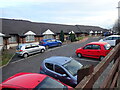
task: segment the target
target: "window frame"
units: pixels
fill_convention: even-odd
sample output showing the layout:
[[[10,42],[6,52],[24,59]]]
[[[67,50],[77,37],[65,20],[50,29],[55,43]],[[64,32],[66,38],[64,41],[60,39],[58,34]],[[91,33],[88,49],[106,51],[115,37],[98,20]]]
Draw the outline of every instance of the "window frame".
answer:
[[[46,68],[52,71],[54,71],[54,64],[46,62],[45,65]],[[52,65],[52,69],[48,68],[46,64],[51,64]]]
[[[16,35],[12,35],[9,39],[9,43],[17,43],[17,36]]]
[[[35,39],[34,35],[27,35],[25,38],[26,42],[31,42],[35,41]]]

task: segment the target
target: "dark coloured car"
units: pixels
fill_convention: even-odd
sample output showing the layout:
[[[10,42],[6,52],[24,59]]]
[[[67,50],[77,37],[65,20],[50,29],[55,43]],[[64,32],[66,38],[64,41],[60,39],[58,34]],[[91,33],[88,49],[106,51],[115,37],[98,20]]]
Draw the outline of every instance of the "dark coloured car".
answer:
[[[6,80],[0,84],[0,87],[2,87],[2,90],[51,90],[55,89],[55,90],[59,88],[61,90],[70,90],[68,89],[72,90],[72,87],[65,85],[67,84],[61,83],[62,82],[56,80],[53,78],[46,75],[35,73],[20,73],[16,74]]]
[[[55,56],[45,59],[41,65],[40,69],[40,73],[45,74],[57,79],[66,84],[70,86],[75,87],[77,84],[77,72],[83,65],[77,61],[72,58],[61,56]]]
[[[48,49],[50,47],[57,46],[61,46],[62,44],[63,43],[59,40],[53,39],[44,39],[40,41],[39,45],[47,47],[45,48]]]

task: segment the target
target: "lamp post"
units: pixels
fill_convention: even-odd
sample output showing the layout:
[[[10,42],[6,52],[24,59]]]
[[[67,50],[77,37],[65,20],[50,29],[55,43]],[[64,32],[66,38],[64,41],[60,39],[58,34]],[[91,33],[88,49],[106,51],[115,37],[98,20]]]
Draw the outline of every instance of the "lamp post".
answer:
[[[118,34],[120,34],[120,0],[118,3],[118,8],[117,6],[118,10]]]

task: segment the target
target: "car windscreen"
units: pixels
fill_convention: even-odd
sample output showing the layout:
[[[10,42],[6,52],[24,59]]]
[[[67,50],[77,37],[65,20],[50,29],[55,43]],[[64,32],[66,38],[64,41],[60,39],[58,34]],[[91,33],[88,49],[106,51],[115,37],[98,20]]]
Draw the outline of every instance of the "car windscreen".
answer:
[[[64,90],[68,88],[61,83],[49,77],[46,77],[41,83],[36,86],[34,90],[39,90],[43,89],[47,90],[51,90],[57,88],[55,89]]]
[[[22,46],[19,46],[19,44],[16,48],[16,50],[20,50]]]
[[[105,50],[109,50],[111,47],[111,45],[109,44],[105,44],[107,45],[104,45]]]
[[[73,75],[74,76],[78,75],[77,74],[77,72],[83,65],[76,61],[77,60],[72,59],[71,61],[63,65],[63,67],[67,69],[69,73]]]

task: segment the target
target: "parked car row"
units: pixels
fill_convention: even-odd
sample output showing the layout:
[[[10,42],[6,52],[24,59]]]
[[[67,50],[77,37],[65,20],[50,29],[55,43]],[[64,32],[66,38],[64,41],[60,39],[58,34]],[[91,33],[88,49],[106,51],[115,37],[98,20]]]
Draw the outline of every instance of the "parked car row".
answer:
[[[2,85],[3,90],[7,88],[7,89],[9,88],[13,89],[14,88],[15,90],[19,88],[23,89],[30,88],[37,90],[43,89],[58,88],[68,90],[68,89],[72,89],[78,84],[77,81],[77,74],[78,70],[82,68],[83,66],[81,63],[70,57],[60,56],[53,56],[48,58],[44,60],[43,61],[41,65],[40,64],[40,69],[39,73],[19,73],[14,75],[6,80],[0,84],[1,87]],[[90,42],[84,46],[77,49],[76,50],[75,52],[76,54],[79,58],[84,57],[96,58],[100,60],[102,60],[111,50],[112,49],[110,44],[107,42]],[[55,46],[59,46],[63,44],[60,41],[52,39],[46,39],[41,41],[40,40],[40,45],[30,44],[19,45],[17,48],[18,51],[16,52],[20,55],[26,57],[31,54],[37,52],[43,52],[50,47]],[[54,43],[54,44],[51,42],[52,40]]]
[[[70,57],[58,56],[55,56],[48,58],[44,60],[43,61],[40,67],[40,71],[39,72],[41,73],[20,73],[16,74],[4,81],[0,85],[2,88],[2,90],[11,89],[9,90],[14,89],[14,90],[18,89],[22,90],[28,88],[29,88],[37,90],[48,89],[58,88],[62,90],[66,90],[73,89],[73,87],[74,87],[78,84],[77,81],[77,71],[83,67],[83,65],[77,61]]]
[[[119,38],[120,40],[120,35],[111,35],[106,37],[102,39],[101,39],[97,42],[93,42],[89,43],[84,46],[80,48],[76,49],[76,54],[79,58],[84,57],[96,58],[100,60],[101,60],[111,51],[114,46],[115,48],[116,42]]]
[[[42,53],[46,51],[45,50],[49,48],[50,47],[57,46],[61,46],[62,44],[62,42],[58,40],[52,39],[44,39],[40,41],[39,45],[31,43],[25,44],[21,44],[16,47],[16,54],[25,58],[32,54],[40,52]]]

